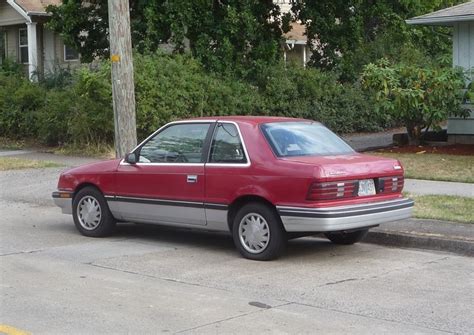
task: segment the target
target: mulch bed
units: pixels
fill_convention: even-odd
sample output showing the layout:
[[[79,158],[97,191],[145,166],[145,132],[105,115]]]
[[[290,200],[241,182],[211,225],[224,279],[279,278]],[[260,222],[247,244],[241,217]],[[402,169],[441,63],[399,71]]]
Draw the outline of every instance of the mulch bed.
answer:
[[[387,149],[376,150],[379,152],[398,153],[417,153],[421,154],[428,153],[436,154],[459,155],[465,155],[474,156],[474,145],[460,144],[453,144],[455,145],[437,146],[433,146],[425,145],[415,146],[415,145],[399,147],[394,147]]]

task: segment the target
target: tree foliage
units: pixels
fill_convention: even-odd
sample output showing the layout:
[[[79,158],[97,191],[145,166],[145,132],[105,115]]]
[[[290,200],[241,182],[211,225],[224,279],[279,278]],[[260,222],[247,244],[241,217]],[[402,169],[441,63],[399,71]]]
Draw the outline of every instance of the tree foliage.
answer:
[[[209,70],[227,75],[234,74],[243,78],[252,77],[254,70],[281,60],[282,33],[288,31],[290,15],[282,16],[278,6],[271,0],[130,0],[130,7],[133,47],[140,52],[153,52],[164,46],[176,53],[183,53],[188,50]],[[364,65],[384,57],[393,60],[414,60],[424,64],[429,59],[441,63],[450,64],[451,44],[449,28],[437,27],[410,26],[405,23],[406,19],[459,3],[466,0],[308,0],[294,2],[291,15],[293,20],[300,20],[306,25],[309,44],[313,50],[311,65],[324,69],[335,69],[343,81],[352,81],[357,79]],[[108,57],[108,24],[106,0],[63,0],[63,4],[57,7],[49,6],[48,10],[52,15],[48,26],[62,35],[66,42],[80,51],[84,62],[90,62],[94,57]]]
[[[270,0],[216,0],[212,1],[200,0],[195,1],[177,0],[130,0],[132,33],[132,43],[138,51],[156,51],[162,44],[167,44],[177,53],[184,53],[188,47],[192,53],[208,69],[222,73],[235,72],[245,76],[253,69],[263,63],[276,63],[281,57],[281,48],[282,28],[279,8]],[[49,6],[48,11],[52,14],[49,27],[60,33],[67,43],[76,47],[81,53],[83,62],[88,62],[97,57],[108,56],[108,27],[107,2],[103,0],[82,1],[78,0],[63,0],[63,4],[57,7]]]
[[[294,17],[306,24],[309,43],[314,52],[311,61],[314,66],[330,69],[337,69],[344,79],[354,79],[358,76],[364,65],[381,58],[386,57],[399,60],[400,52],[407,49],[417,49],[432,59],[438,58],[445,62],[451,51],[451,43],[449,29],[406,25],[405,20],[465,1],[466,0],[402,0],[398,1],[386,0],[310,0],[306,1],[298,1],[293,5]]]

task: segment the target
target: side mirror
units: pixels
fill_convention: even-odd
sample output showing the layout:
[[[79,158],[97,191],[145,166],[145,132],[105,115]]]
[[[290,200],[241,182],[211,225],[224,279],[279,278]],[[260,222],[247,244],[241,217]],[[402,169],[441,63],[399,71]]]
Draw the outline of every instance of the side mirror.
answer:
[[[132,152],[133,153],[128,153],[125,157],[125,162],[129,163],[130,164],[136,164],[137,162],[137,158],[136,154]]]

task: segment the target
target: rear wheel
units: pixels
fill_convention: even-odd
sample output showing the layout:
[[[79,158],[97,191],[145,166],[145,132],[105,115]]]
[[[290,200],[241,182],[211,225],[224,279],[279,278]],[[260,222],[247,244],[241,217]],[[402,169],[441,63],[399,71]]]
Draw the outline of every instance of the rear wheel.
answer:
[[[81,234],[91,237],[103,237],[112,234],[115,228],[116,223],[102,194],[100,191],[93,187],[85,187],[76,194],[73,201],[73,217],[75,225]]]
[[[364,238],[367,234],[368,233],[368,229],[361,229],[363,230],[359,230],[350,232],[331,232],[325,233],[325,236],[332,242],[336,244],[345,245],[350,245],[358,242]]]
[[[285,248],[287,240],[285,231],[282,227],[281,221],[274,209],[259,203],[249,203],[241,208],[237,213],[233,222],[233,235],[234,243],[241,254],[248,259],[259,260],[271,260],[277,258],[281,255]]]

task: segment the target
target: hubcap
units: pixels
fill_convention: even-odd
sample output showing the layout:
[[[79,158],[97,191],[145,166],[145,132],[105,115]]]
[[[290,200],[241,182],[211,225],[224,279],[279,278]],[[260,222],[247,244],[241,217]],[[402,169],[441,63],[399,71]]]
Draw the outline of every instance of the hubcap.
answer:
[[[255,213],[250,213],[245,216],[241,219],[239,226],[239,236],[240,242],[246,251],[253,254],[257,254],[263,252],[266,248],[270,240],[270,230],[267,222],[264,217],[259,214]]]
[[[79,202],[77,209],[77,216],[80,224],[84,229],[89,230],[94,230],[100,224],[101,218],[101,208],[99,203],[94,197],[90,196],[84,196]]]

